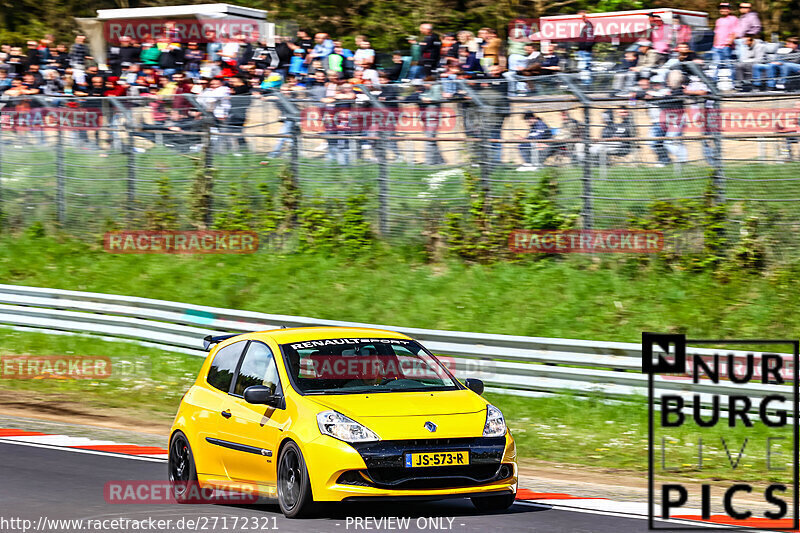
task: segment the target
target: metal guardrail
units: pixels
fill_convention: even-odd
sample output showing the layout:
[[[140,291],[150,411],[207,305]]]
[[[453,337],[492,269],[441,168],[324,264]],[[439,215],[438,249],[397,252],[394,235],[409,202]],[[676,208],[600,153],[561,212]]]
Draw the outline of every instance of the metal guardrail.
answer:
[[[12,285],[0,285],[0,325],[28,330],[95,335],[106,339],[127,341],[203,357],[207,353],[200,349],[204,335],[304,326],[337,326],[388,329],[404,333],[418,340],[434,353],[451,358],[458,378],[475,377],[485,380],[489,391],[525,396],[555,393],[587,394],[594,393],[620,398],[647,395],[647,376],[641,373],[641,348],[639,344],[521,336],[438,330],[367,324],[219,308],[137,297]],[[693,394],[700,394],[703,405],[709,405],[712,394],[740,394],[743,387],[726,384],[706,385],[657,376],[657,388],[670,390],[690,401]],[[785,385],[751,384],[747,386],[748,394],[755,398],[787,391]],[[705,348],[692,348],[692,353],[711,356],[716,350]],[[742,356],[748,352],[732,352]]]

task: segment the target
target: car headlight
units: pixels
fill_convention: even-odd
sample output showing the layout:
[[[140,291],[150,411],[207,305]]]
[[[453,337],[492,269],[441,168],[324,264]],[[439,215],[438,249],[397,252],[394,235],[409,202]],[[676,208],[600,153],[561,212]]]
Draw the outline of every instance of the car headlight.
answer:
[[[496,437],[505,435],[506,431],[506,424],[502,413],[499,409],[492,405],[487,405],[487,413],[485,425],[483,433],[483,437]]]
[[[372,431],[361,424],[336,411],[328,410],[317,414],[318,425],[321,433],[349,443],[368,442],[380,440],[378,436]]]

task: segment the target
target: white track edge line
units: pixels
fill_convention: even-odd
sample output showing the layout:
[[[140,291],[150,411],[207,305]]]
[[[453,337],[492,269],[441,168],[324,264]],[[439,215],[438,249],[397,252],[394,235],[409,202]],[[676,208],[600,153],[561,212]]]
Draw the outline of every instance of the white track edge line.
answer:
[[[0,438],[0,444],[10,444],[41,448],[55,450],[96,455],[100,455],[110,457],[137,460],[149,462],[163,463],[167,462],[166,459],[162,459],[133,455],[129,455],[100,451],[66,447],[61,446],[47,445],[37,443],[33,443],[21,441],[17,441]]]

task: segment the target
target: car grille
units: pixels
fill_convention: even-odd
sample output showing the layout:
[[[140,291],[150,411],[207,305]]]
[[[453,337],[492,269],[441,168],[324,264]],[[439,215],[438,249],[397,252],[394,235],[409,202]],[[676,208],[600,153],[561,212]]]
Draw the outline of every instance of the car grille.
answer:
[[[367,467],[366,476],[378,487],[400,489],[444,488],[480,485],[491,481],[503,479],[511,476],[513,471],[509,466],[501,464],[505,446],[505,437],[481,437],[477,438],[427,439],[385,441],[353,444],[354,448],[360,453]],[[470,452],[470,464],[465,466],[429,467],[412,469],[405,467],[405,453],[453,451],[466,450]]]

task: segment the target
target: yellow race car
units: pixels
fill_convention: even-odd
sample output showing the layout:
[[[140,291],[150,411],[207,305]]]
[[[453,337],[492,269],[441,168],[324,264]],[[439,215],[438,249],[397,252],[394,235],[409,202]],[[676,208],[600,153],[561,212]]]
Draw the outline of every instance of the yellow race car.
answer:
[[[483,382],[471,378],[461,384],[441,361],[411,338],[397,332],[362,328],[306,327],[205,338],[205,347],[210,350],[196,381],[183,398],[171,430],[169,453],[169,476],[176,499],[186,501],[187,487],[194,482],[203,488],[228,488],[240,482],[256,487],[258,495],[276,499],[287,518],[308,515],[315,503],[381,499],[435,500],[449,498],[470,498],[478,510],[503,510],[514,504],[518,474],[514,441],[500,411],[482,398]]]

